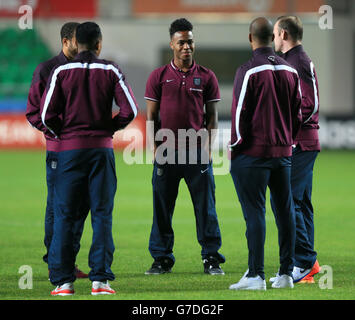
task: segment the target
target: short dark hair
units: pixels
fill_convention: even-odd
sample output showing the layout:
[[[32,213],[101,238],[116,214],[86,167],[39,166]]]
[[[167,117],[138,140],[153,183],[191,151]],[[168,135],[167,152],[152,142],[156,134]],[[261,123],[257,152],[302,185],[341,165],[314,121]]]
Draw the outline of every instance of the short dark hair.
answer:
[[[102,39],[102,36],[100,28],[95,22],[84,22],[77,27],[76,32],[76,38],[78,43],[86,46],[88,50],[95,50],[96,48],[97,43]]]
[[[263,17],[261,17],[254,19],[251,23],[249,28],[249,32],[252,34],[253,38],[257,39],[258,43],[262,45],[270,45],[270,44],[273,40],[273,28],[272,24],[267,18]]]
[[[66,38],[70,40],[73,38],[76,28],[78,27],[80,23],[74,22],[68,22],[63,25],[60,32],[61,39],[62,41],[65,37]]]
[[[299,17],[290,15],[291,16],[282,16],[277,19],[278,23],[279,22],[278,26],[279,32],[283,29],[287,31],[293,41],[295,41],[302,40],[303,36],[303,25]]]
[[[179,18],[181,19],[177,19],[171,23],[169,30],[170,36],[171,39],[175,33],[181,31],[191,31],[193,30],[193,26],[188,20],[184,18]]]

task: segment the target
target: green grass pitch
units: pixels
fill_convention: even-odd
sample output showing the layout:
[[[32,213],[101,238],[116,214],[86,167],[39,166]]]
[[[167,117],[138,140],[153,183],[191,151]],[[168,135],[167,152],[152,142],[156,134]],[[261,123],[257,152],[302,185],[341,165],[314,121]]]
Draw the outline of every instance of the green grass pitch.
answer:
[[[118,185],[113,216],[113,234],[116,248],[112,269],[117,279],[110,284],[117,292],[115,296],[90,296],[91,284],[86,278],[75,281],[75,295],[71,297],[51,297],[50,292],[53,287],[48,280],[47,266],[42,260],[43,253],[44,215],[46,199],[45,168],[45,152],[1,151],[0,156],[0,300],[52,299],[74,299],[87,300],[91,299],[148,300],[256,300],[260,299],[325,300],[355,299],[355,153],[350,151],[322,151],[317,159],[314,172],[313,201],[315,212],[315,247],[320,265],[332,267],[333,289],[320,289],[319,280],[326,276],[330,276],[330,272],[317,275],[315,284],[297,284],[294,289],[274,290],[268,282],[266,292],[240,292],[228,290],[229,285],[238,281],[247,268],[247,251],[245,234],[245,223],[230,175],[215,176],[217,209],[223,241],[221,251],[228,260],[222,266],[227,275],[218,277],[208,276],[203,273],[200,250],[196,237],[195,223],[192,205],[185,183],[181,181],[173,222],[175,234],[175,250],[176,262],[172,273],[159,276],[147,276],[143,274],[152,262],[148,250],[148,242],[152,220],[152,208],[151,183],[152,165],[128,165],[123,162],[121,153],[116,153]],[[267,234],[265,246],[265,272],[267,280],[278,270],[278,246],[275,222],[267,200]],[[89,271],[87,259],[92,235],[90,216],[86,223],[77,262],[82,271]],[[19,283],[23,274],[18,271],[23,264],[30,266],[33,273],[33,289],[20,289]]]

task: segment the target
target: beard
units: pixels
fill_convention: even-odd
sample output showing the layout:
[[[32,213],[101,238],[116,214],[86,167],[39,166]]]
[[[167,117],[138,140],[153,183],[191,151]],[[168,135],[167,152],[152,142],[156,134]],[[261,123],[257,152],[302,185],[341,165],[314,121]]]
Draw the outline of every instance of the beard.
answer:
[[[71,57],[72,58],[73,58],[77,55],[78,51],[77,47],[75,46],[71,43],[70,44],[68,48],[68,51]]]

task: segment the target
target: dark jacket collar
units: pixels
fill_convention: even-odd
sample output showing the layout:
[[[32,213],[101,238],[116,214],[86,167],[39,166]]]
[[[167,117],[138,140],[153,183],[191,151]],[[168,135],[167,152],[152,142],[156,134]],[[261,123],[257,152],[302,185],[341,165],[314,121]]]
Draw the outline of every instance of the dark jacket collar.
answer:
[[[57,55],[59,61],[61,64],[65,64],[65,63],[69,62],[69,60],[65,55],[63,51],[61,51],[58,55],[58,57]]]
[[[97,59],[97,57],[93,52],[89,50],[84,50],[86,51],[82,51],[75,56],[74,60],[88,60]]]
[[[253,55],[254,57],[256,56],[269,54],[271,55],[275,55],[275,53],[273,49],[274,48],[268,47],[261,47],[259,48],[258,48],[253,51]]]
[[[296,55],[297,55],[302,52],[304,52],[303,47],[302,45],[298,45],[294,47],[285,53],[283,55],[284,58],[289,57]]]

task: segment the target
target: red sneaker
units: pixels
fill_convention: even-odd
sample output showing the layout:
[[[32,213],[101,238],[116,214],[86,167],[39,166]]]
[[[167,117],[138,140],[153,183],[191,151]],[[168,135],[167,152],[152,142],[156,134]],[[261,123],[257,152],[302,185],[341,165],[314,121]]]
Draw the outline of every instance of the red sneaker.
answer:
[[[318,261],[317,259],[313,266],[309,274],[303,278],[300,282],[301,283],[315,283],[314,276],[316,274],[320,272],[321,270],[321,268]]]
[[[57,286],[52,292],[51,290],[51,295],[54,296],[69,296],[74,294],[74,288],[73,283],[69,282],[70,283],[66,283],[60,286]]]
[[[317,259],[313,266],[310,273],[308,274],[311,276],[313,276],[321,271],[321,268],[318,261]]]
[[[308,275],[303,278],[303,279],[298,282],[300,283],[315,283],[314,277],[309,275],[308,273]]]
[[[88,274],[87,274],[83,272],[79,269],[78,268],[76,264],[75,266],[75,274],[76,278],[80,279],[81,278],[88,278]]]

